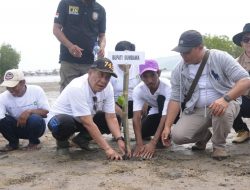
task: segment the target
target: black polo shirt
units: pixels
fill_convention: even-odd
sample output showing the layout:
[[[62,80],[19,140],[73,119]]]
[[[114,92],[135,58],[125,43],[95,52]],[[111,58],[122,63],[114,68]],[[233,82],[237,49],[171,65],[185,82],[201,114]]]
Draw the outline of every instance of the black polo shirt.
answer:
[[[60,44],[60,57],[59,62],[64,61],[76,63],[87,64],[92,64],[94,59],[92,52],[94,44],[97,40],[99,33],[105,33],[106,29],[106,13],[104,8],[98,3],[94,0],[92,4],[88,5],[84,4],[81,0],[61,0],[58,6],[56,15],[54,19],[54,23],[57,23],[63,26],[62,30],[65,35],[72,43],[77,45],[81,48],[84,49],[83,54],[81,58],[76,58],[71,55],[68,50],[64,45]]]

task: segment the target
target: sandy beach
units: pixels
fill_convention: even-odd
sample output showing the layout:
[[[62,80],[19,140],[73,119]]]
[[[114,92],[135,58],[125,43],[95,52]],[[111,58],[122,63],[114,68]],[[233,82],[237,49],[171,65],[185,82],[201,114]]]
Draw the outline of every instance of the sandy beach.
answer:
[[[192,190],[198,190],[203,189],[212,190],[248,190],[250,183],[250,141],[237,145],[231,143],[234,132],[233,130],[227,140],[227,149],[231,155],[228,159],[221,161],[213,160],[210,156],[212,149],[210,141],[205,152],[191,152],[191,145],[180,146],[174,145],[168,149],[158,149],[154,158],[150,160],[133,159],[122,161],[111,161],[107,160],[103,151],[93,142],[91,146],[96,148],[96,151],[85,151],[75,147],[70,148],[70,155],[57,155],[55,141],[48,130],[41,139],[42,143],[42,147],[40,150],[30,151],[19,150],[7,153],[0,153],[0,189],[13,190],[50,190],[54,189],[71,190],[169,190],[181,190],[185,189]],[[37,83],[45,90],[51,105],[59,93],[59,86],[57,82],[49,83]],[[0,134],[0,147],[4,146],[7,142]],[[116,144],[111,140],[111,136],[105,136],[112,146],[117,149]],[[21,146],[26,146],[28,140],[20,140]],[[130,136],[133,137],[133,133],[130,129]],[[135,142],[131,140],[131,147]]]

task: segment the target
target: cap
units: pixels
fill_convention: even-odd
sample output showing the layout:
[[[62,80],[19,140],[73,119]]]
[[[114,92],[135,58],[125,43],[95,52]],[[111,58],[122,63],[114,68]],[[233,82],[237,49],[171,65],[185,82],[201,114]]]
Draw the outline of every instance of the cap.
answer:
[[[26,79],[24,78],[24,74],[21,70],[17,69],[13,69],[6,71],[4,77],[4,81],[1,85],[1,86],[10,87],[15,87],[20,81]]]
[[[114,74],[113,63],[107,58],[99,58],[98,60],[94,61],[93,65],[91,65],[91,69],[92,68],[96,69],[102,72],[109,73],[114,77],[117,78],[117,74],[115,72]]]
[[[126,50],[131,51],[135,51],[135,45],[132,43],[128,41],[121,41],[117,43],[115,47],[115,51],[125,51]]]
[[[159,67],[157,61],[153,60],[145,60],[145,63],[140,65],[139,66],[139,73],[141,76],[144,72],[149,71],[153,71],[155,72],[159,70]]]
[[[180,35],[178,46],[173,49],[172,51],[180,52],[181,53],[185,53],[191,50],[191,49],[200,45],[204,43],[203,42],[202,36],[198,31],[192,30],[188,30],[181,34],[181,37]]]

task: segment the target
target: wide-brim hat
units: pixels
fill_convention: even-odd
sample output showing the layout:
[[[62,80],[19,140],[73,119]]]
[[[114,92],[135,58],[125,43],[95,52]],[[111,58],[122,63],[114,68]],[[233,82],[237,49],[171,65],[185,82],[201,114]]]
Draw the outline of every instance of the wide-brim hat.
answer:
[[[239,33],[234,36],[233,37],[233,41],[236,45],[241,46],[241,42],[243,37],[246,33],[250,33],[250,23],[249,23],[245,24],[245,25],[242,32]]]

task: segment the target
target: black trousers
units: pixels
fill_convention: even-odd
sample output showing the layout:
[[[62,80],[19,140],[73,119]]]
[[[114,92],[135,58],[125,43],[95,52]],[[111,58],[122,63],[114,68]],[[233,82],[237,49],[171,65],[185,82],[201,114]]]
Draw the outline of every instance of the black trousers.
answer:
[[[128,119],[131,119],[133,116],[133,101],[129,100],[131,101],[128,101]],[[116,105],[118,105],[122,110],[122,108],[116,101]]]
[[[77,121],[75,117],[68,115],[64,114],[60,114],[55,116],[51,118],[48,124],[48,127],[52,133],[53,137],[57,139],[58,140],[63,141],[68,140],[70,136],[71,136],[76,132],[80,132],[81,136],[84,136],[86,139],[91,140],[92,138],[86,128],[78,121]],[[110,131],[107,124],[105,117],[105,113],[103,112],[98,112],[94,115],[93,120],[94,122],[98,127],[102,135],[103,134],[110,134]],[[118,123],[120,124],[121,123],[121,119],[117,114]]]
[[[148,137],[150,136],[154,136],[155,133],[157,129],[161,119],[162,115],[162,111],[164,107],[165,97],[166,96],[160,95],[157,97],[158,113],[158,114],[147,115],[147,116],[142,119],[142,128],[141,130],[142,134],[142,138]]]
[[[242,119],[242,117],[249,118],[250,118],[250,98],[246,97],[247,96],[242,96],[242,102],[241,106],[240,111],[233,124],[233,128],[235,131],[236,132],[245,131],[249,131],[249,130],[246,124]]]

